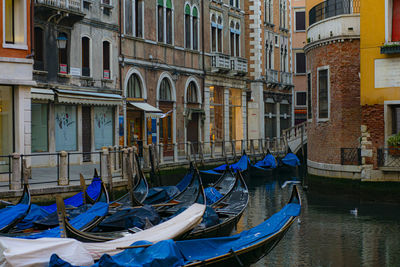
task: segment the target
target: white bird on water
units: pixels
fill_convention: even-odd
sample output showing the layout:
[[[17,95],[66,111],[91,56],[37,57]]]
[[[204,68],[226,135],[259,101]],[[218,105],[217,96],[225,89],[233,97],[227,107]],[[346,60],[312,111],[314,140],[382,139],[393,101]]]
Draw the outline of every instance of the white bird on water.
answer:
[[[356,208],[352,209],[354,210],[350,210],[350,214],[352,214],[356,216],[358,215],[358,209]]]

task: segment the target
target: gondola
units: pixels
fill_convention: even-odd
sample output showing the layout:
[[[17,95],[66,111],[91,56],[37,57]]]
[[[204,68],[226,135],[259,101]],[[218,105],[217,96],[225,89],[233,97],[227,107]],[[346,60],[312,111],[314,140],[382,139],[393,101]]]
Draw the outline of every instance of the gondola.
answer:
[[[135,266],[141,266],[144,262],[150,266],[153,262],[161,266],[247,266],[256,262],[269,253],[279,242],[284,236],[300,213],[301,207],[301,200],[296,186],[294,185],[291,197],[287,205],[264,222],[253,228],[230,237],[209,238],[179,241],[168,240],[155,243],[144,241],[134,243],[129,247],[125,247],[124,251],[114,256],[107,255],[103,255],[95,266],[124,266],[128,265]],[[51,267],[56,267],[67,266],[64,260],[53,254],[48,265]]]
[[[64,200],[65,205],[72,207],[79,207],[86,203],[94,203],[100,199],[102,187],[102,181],[98,174],[95,168],[93,178],[90,185],[86,189],[82,189],[82,191]],[[55,215],[57,208],[55,203],[47,206],[41,206],[34,204],[31,205],[29,212],[12,230],[15,232],[26,231],[34,227],[34,222],[45,218],[52,214]],[[81,193],[83,191],[86,193]]]
[[[244,151],[243,154],[239,160],[235,163],[228,165],[229,164],[224,164],[210,170],[201,170],[200,172],[202,175],[202,179],[204,184],[211,184],[218,180],[217,176],[218,177],[219,177],[224,173],[226,169],[230,169],[234,172],[238,171],[242,172],[242,177],[243,175],[245,179],[248,175],[248,169],[250,164],[250,160],[246,153]]]
[[[89,231],[95,227],[104,219],[108,212],[108,208],[109,202],[108,194],[106,189],[104,183],[102,183],[102,193],[99,201],[89,207],[85,211],[74,217],[71,221],[71,225],[82,231]],[[62,231],[62,227],[58,226],[50,229],[38,232],[32,233],[10,233],[5,236],[11,237],[27,239],[35,239],[48,237],[49,238],[61,237]],[[65,202],[58,196],[57,198],[57,202],[61,202],[65,208]],[[60,210],[57,210],[57,214],[59,214]],[[58,207],[61,204],[57,203]]]
[[[270,152],[271,151],[267,150],[267,153],[263,159],[255,163],[250,165],[250,173],[251,177],[264,177],[267,175],[272,175],[273,171],[277,168],[277,162],[275,158]]]
[[[179,183],[175,186],[163,186],[150,188],[147,196],[143,203],[146,204],[158,204],[168,202],[181,193],[186,190],[187,186],[191,183],[192,178],[195,172],[195,169],[191,161],[190,166],[188,171]]]
[[[158,207],[158,211],[161,217],[165,218],[164,221],[168,221],[175,216],[182,210],[196,203],[204,205],[205,201],[204,191],[199,177],[195,175],[192,182],[184,192],[179,198],[175,198],[173,202],[169,203],[171,205],[162,205]],[[114,240],[120,238],[124,236],[130,235],[135,232],[140,232],[140,229],[128,229],[121,231],[110,232],[88,233],[79,230],[74,227],[65,219],[65,215],[60,219],[64,222],[66,235],[68,237],[73,238],[82,242],[102,242]],[[188,231],[184,231],[183,235],[187,235]],[[156,227],[161,224],[156,225],[151,228]]]
[[[192,229],[200,222],[205,209],[205,205],[195,203],[173,218],[149,229],[128,235],[122,238],[106,242],[96,243],[83,243],[73,239],[67,238],[45,238],[33,240],[29,240],[16,238],[0,237],[0,262],[8,266],[48,266],[51,255],[55,253],[64,259],[69,261],[77,265],[87,266],[93,264],[94,260],[98,260],[103,254],[115,255],[121,252],[121,247],[125,247],[140,240],[148,240],[155,243],[163,240],[172,239]]]
[[[292,152],[290,148],[288,148],[288,151],[285,157],[278,159],[278,168],[280,172],[287,172],[292,173],[296,171],[298,166],[302,165],[301,164],[299,158],[293,153]]]
[[[78,207],[74,208],[67,208],[67,217],[71,220],[78,216],[87,212],[98,202],[102,202],[103,204],[97,205],[100,209],[104,210],[109,203],[109,196],[104,183],[102,181],[101,186],[101,193],[94,204],[84,204]],[[54,228],[59,225],[58,216],[57,212],[51,214],[47,217],[40,220],[34,222],[35,228],[36,229],[42,230]],[[81,230],[84,231],[89,231],[95,227],[105,218],[106,214],[99,216],[88,222],[86,224]]]
[[[28,186],[27,184],[24,184],[24,187],[22,195],[17,204],[8,206],[0,210],[0,233],[6,233],[16,225],[29,213],[31,205],[31,198]]]
[[[203,218],[203,222],[198,225],[185,239],[204,238],[212,237],[227,236],[231,234],[237,223],[240,219],[248,203],[249,197],[248,189],[240,171],[237,171],[235,177],[235,181],[228,192],[224,192],[224,196],[210,206],[215,213],[212,215],[217,215],[218,223],[213,225],[207,226],[207,222],[208,218]]]
[[[139,160],[137,154],[134,154],[134,159],[136,163],[137,169],[136,174],[139,178],[137,184],[129,188],[129,192],[124,195],[110,204],[110,208],[112,209],[125,207],[138,206],[142,206],[143,202],[146,198],[148,194],[149,190],[147,180],[141,168]],[[133,180],[134,178],[132,173],[128,174],[128,179],[130,179],[127,184],[133,184]],[[128,159],[126,163],[128,166],[128,170],[132,170],[131,169],[130,163]]]

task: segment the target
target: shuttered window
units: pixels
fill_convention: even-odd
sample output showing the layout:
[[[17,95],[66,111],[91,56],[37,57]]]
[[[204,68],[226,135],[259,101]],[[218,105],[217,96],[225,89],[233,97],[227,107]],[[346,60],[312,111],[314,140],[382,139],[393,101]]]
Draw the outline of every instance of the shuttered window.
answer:
[[[305,11],[297,11],[299,12],[295,12],[296,26],[296,31],[304,31],[305,29]]]
[[[296,53],[296,73],[301,74],[302,74],[306,72],[306,62],[305,53]]]

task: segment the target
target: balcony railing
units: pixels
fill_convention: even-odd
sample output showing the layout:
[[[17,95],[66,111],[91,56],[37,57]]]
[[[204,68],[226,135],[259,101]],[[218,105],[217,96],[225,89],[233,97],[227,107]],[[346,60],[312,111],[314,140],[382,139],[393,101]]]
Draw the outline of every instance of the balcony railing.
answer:
[[[82,0],[35,0],[36,5],[37,4],[41,4],[49,6],[51,6],[62,9],[72,10],[77,11],[81,11]]]
[[[266,72],[266,78],[267,82],[272,83],[279,83],[278,77],[279,73],[277,70],[267,69]]]
[[[339,15],[346,14],[360,13],[360,0],[329,0],[321,3],[317,5],[310,9],[309,14],[309,26],[319,21],[332,17]]]
[[[212,67],[215,69],[220,70],[224,70],[228,71],[231,69],[230,56],[223,54],[218,53],[214,53],[212,56]]]
[[[293,78],[292,73],[285,72],[281,72],[280,74],[281,76],[281,80],[280,80],[283,85],[292,85],[293,83]]]
[[[231,57],[231,69],[239,73],[247,73],[248,71],[248,64],[247,59],[243,58],[235,57]]]

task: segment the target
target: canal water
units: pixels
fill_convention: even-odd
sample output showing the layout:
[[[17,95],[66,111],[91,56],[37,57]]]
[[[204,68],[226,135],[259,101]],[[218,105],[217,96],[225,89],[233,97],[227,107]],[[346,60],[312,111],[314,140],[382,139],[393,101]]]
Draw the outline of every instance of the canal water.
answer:
[[[302,200],[302,209],[300,218],[292,226],[285,236],[269,255],[268,255],[252,266],[267,266],[292,267],[296,266],[335,267],[354,267],[358,266],[369,267],[379,267],[400,266],[400,204],[379,204],[363,203],[357,198],[344,196],[337,192],[330,194],[318,194],[318,188],[308,187],[306,191],[300,187]],[[291,186],[281,188],[286,180],[293,180],[293,176],[280,173],[269,177],[249,177],[247,185],[250,193],[249,205],[238,224],[237,231],[245,230],[257,225],[282,208],[286,203],[290,195]]]

